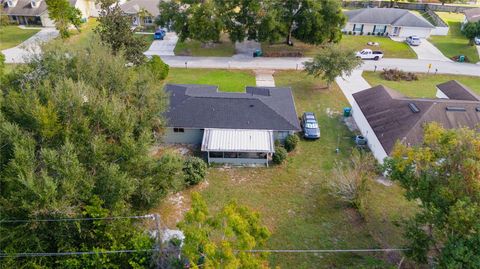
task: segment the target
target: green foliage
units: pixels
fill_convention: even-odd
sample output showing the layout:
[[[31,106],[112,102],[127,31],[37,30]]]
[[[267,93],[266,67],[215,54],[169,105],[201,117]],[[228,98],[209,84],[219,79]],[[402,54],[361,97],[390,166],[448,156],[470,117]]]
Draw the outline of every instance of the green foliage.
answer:
[[[275,152],[273,155],[272,159],[273,163],[278,164],[282,164],[286,159],[288,154],[285,148],[281,146],[275,146]]]
[[[121,55],[113,56],[109,48],[94,41],[86,50],[74,50],[67,48],[60,42],[53,41],[42,48],[42,53],[26,65],[20,66],[6,76],[2,83],[0,103],[0,203],[3,219],[34,219],[124,216],[142,214],[157,204],[160,198],[173,189],[183,188],[182,171],[183,161],[179,158],[164,156],[158,160],[149,153],[154,140],[154,134],[159,132],[164,122],[161,116],[166,106],[166,97],[158,80],[148,68],[142,69],[125,67],[125,59]],[[0,228],[0,244],[7,253],[30,252],[96,251],[127,249],[152,249],[153,240],[141,230],[141,226],[133,220],[100,220],[73,222],[2,224]],[[141,252],[133,254],[69,256],[53,259],[46,257],[38,257],[8,261],[12,268],[31,268],[37,265],[43,268],[105,268],[148,267],[151,260],[151,252]]]
[[[298,136],[294,134],[290,134],[292,135],[288,135],[285,140],[285,146],[284,144],[285,149],[289,152],[294,151],[297,146],[300,140]]]
[[[121,52],[125,54],[125,58],[130,62],[136,65],[143,63],[145,61],[145,57],[143,53],[147,48],[147,42],[140,36],[135,35],[133,30],[131,28],[131,20],[129,16],[125,16],[118,2],[110,0],[99,0],[102,9],[98,19],[99,25],[95,28],[95,32],[99,34],[101,41],[112,49],[113,54],[117,55]]]
[[[385,166],[386,172],[406,190],[405,196],[411,200],[419,201],[421,210],[407,223],[405,235],[409,241],[410,250],[405,253],[418,262],[425,263],[433,259],[439,268],[480,268],[480,189],[480,138],[477,132],[467,129],[458,129],[446,130],[437,124],[433,123],[425,126],[423,145],[408,147],[401,144],[397,144],[390,159],[386,159]]]
[[[321,76],[321,78],[325,80],[329,86],[333,83],[336,77],[345,75],[348,76],[352,73],[352,71],[361,65],[361,60],[356,57],[353,50],[346,50],[339,47],[335,45],[328,45],[316,55],[312,61],[306,62],[304,63],[305,67],[305,71],[310,75],[317,77]]]
[[[5,71],[5,56],[4,54],[0,52],[0,78],[2,77]]]
[[[169,66],[165,63],[162,60],[159,56],[155,55],[146,63],[146,65],[150,70],[156,79],[160,80],[164,80],[168,75],[169,71]]]
[[[206,174],[207,166],[205,162],[201,159],[197,157],[189,157],[185,162],[182,170],[183,170],[185,181],[188,185],[195,185],[201,182],[204,178]]]
[[[469,41],[470,43],[469,44],[473,46],[474,44],[474,38],[480,36],[480,21],[476,21],[478,22],[469,22],[466,24],[465,24],[463,29],[462,30],[462,31],[466,37],[471,41]]]
[[[72,25],[80,32],[79,27],[81,24],[81,14],[80,10],[71,5],[68,0],[46,0],[47,7],[48,11],[48,14],[51,19],[55,21],[55,25],[57,29],[60,32],[60,36],[64,39],[70,37],[69,26]]]
[[[192,193],[192,207],[186,214],[184,219],[178,226],[183,232],[185,236],[184,245],[182,249],[182,254],[186,256],[191,264],[192,268],[203,268],[207,269],[220,268],[268,268],[268,264],[265,255],[245,252],[241,250],[249,250],[263,247],[270,234],[267,228],[261,224],[259,214],[252,211],[246,207],[240,206],[235,202],[231,202],[222,208],[221,211],[213,215],[209,212],[206,204],[202,197],[197,193]]]

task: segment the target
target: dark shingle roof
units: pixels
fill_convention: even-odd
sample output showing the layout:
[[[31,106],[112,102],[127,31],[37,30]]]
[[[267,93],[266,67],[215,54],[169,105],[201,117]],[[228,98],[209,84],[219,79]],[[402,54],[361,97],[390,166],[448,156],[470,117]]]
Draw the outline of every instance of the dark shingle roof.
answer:
[[[453,100],[445,99],[410,99],[397,94],[392,90],[384,86],[381,85],[353,94],[353,96],[387,154],[390,154],[396,142],[399,141],[406,144],[416,144],[421,143],[423,136],[423,124],[430,122],[436,122],[440,124],[445,128],[457,128],[462,127],[477,128],[480,123],[480,108],[480,101],[474,101]],[[449,111],[446,107],[460,107],[465,109],[465,111]],[[413,104],[419,111],[414,113],[408,104]]]
[[[464,13],[468,22],[475,22],[480,21],[480,8],[471,8],[473,9],[468,9],[464,11]]]
[[[364,9],[360,9],[345,11],[344,14],[348,17],[348,21],[352,23],[362,23],[381,24],[397,26],[413,27],[434,28],[433,25],[423,18],[415,15],[407,10],[391,8],[366,8]]]
[[[165,89],[170,95],[170,108],[165,114],[168,121],[168,127],[201,128],[255,129],[274,130],[300,130],[299,124],[291,91],[289,88],[266,87],[247,87],[245,93],[236,93],[218,92],[217,87],[206,85],[192,85],[168,84]]]
[[[475,101],[480,101],[480,97],[478,96],[474,93],[468,88],[462,84],[455,80],[453,80],[437,85],[436,87],[441,91],[450,99],[456,100]]]

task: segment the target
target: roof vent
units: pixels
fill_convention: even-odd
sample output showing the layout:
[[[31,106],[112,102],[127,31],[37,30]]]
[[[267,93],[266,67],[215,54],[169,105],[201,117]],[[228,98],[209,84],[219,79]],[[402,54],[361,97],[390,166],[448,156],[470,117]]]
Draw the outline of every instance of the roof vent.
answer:
[[[408,103],[408,106],[413,113],[419,113],[420,111],[420,109],[413,103]]]
[[[462,112],[460,111],[465,111],[467,110],[463,107],[447,106],[446,109],[448,111],[457,111]]]
[[[249,107],[251,107],[251,108],[255,106],[252,104],[250,104]]]
[[[476,109],[476,112],[480,112],[480,107],[476,107],[475,111]]]

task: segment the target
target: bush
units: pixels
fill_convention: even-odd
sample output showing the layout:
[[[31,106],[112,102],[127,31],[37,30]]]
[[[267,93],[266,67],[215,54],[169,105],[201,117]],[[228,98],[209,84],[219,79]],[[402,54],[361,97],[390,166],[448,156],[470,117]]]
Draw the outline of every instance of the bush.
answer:
[[[351,35],[352,33],[352,31],[349,31],[348,34]]]
[[[382,78],[386,80],[393,81],[409,81],[418,80],[418,76],[416,74],[409,72],[405,72],[401,70],[395,69],[384,69],[381,75]]]
[[[359,33],[359,35],[363,35],[364,34],[363,31]]]
[[[367,32],[367,35],[370,36],[371,34],[371,32]]]
[[[204,178],[206,174],[207,165],[206,164],[203,160],[197,157],[189,157],[184,163],[183,170],[185,181],[187,185],[195,185],[201,182]]]
[[[159,56],[155,55],[146,63],[146,64],[148,68],[152,73],[156,79],[160,80],[164,80],[168,75],[169,71],[169,66],[163,62],[161,58]]]
[[[356,35],[356,32],[353,32],[353,35]]]
[[[287,152],[284,148],[280,146],[276,146],[275,148],[275,152],[272,158],[273,163],[277,164],[281,164],[286,160],[287,156]]]
[[[286,152],[290,152],[292,151],[296,148],[299,141],[299,139],[297,135],[293,134],[294,135],[288,135],[285,140],[285,149],[288,151]]]

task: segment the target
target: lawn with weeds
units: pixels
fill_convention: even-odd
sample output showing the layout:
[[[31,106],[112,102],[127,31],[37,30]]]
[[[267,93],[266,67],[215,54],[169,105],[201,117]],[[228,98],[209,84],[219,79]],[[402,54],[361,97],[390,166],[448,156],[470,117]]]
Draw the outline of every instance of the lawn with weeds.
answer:
[[[359,36],[347,35],[343,35],[342,39],[339,44],[343,48],[358,51],[367,48],[374,50],[381,50],[384,52],[385,58],[407,58],[416,59],[417,57],[414,51],[404,42],[396,42],[387,37],[370,36],[366,35]],[[294,40],[294,46],[289,46],[285,44],[274,44],[262,43],[262,51],[269,53],[273,53],[281,51],[284,52],[301,52],[306,57],[313,57],[322,49],[321,46],[310,45],[296,40]],[[368,46],[367,42],[378,42],[380,46]]]
[[[190,84],[202,84],[218,86],[220,91],[229,92],[244,92],[246,86],[255,86],[256,82],[254,74],[250,71],[238,70],[203,69],[197,69],[171,68],[165,83]]]
[[[0,50],[2,50],[14,47],[20,44],[41,30],[37,29],[30,29],[28,28],[24,29],[17,27],[19,26],[12,25],[9,25],[5,26],[1,26],[0,29]]]
[[[479,61],[479,56],[475,46],[469,46],[469,40],[465,37],[461,31],[461,24],[464,19],[464,15],[460,13],[436,12],[449,26],[449,31],[447,36],[432,36],[428,39],[434,45],[446,56],[450,58],[456,56],[461,55],[465,55],[471,62],[475,63]]]
[[[79,29],[82,31],[78,32],[77,30],[70,30],[71,36],[63,42],[67,43],[70,47],[77,48],[85,48],[91,43],[93,38],[94,38],[94,28],[98,25],[98,21],[95,19],[90,18],[86,23],[82,24],[81,28]]]
[[[381,84],[398,91],[409,97],[426,98],[434,98],[436,94],[436,85],[437,85],[450,80],[456,80],[468,87],[479,95],[480,93],[480,78],[472,76],[451,75],[443,74],[436,74],[417,73],[418,80],[414,81],[390,81],[384,80],[381,76],[381,72],[363,72],[363,76],[371,86],[375,86]]]
[[[235,54],[235,45],[229,40],[227,35],[222,35],[219,43],[205,44],[199,41],[193,40],[178,41],[174,50],[175,55],[188,56],[194,56],[225,57],[229,57]]]
[[[307,110],[316,113],[323,136],[319,140],[311,141],[301,140],[296,150],[291,153],[284,164],[267,168],[241,168],[213,167],[209,169],[205,183],[181,193],[173,195],[164,201],[157,210],[165,217],[172,229],[172,219],[180,219],[177,215],[173,217],[165,214],[184,212],[189,203],[189,195],[192,190],[200,191],[211,210],[218,210],[225,204],[232,199],[259,212],[264,223],[273,233],[267,244],[266,249],[338,249],[377,248],[383,246],[398,247],[402,231],[388,218],[393,215],[397,221],[405,209],[402,205],[405,200],[399,188],[392,189],[384,188],[372,179],[372,201],[378,204],[371,207],[375,211],[365,214],[370,218],[382,217],[378,220],[366,220],[356,211],[329,194],[326,182],[333,179],[331,171],[335,161],[348,162],[348,157],[354,147],[353,135],[342,122],[342,109],[348,105],[346,98],[335,84],[328,90],[324,83],[301,72],[284,71],[275,73],[276,85],[292,87],[298,115]],[[279,266],[283,268],[391,268],[389,264],[385,263],[383,254],[355,253],[316,254],[312,253],[273,253],[269,257],[272,266]],[[384,204],[381,198],[376,198],[377,191],[381,197],[388,197],[389,202]],[[375,227],[379,222],[384,227]],[[384,236],[394,238],[387,241]],[[220,84],[212,79],[212,84]],[[175,71],[170,75],[175,77]]]

